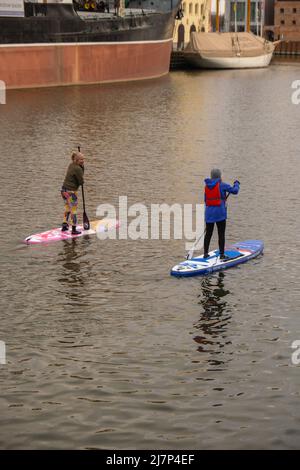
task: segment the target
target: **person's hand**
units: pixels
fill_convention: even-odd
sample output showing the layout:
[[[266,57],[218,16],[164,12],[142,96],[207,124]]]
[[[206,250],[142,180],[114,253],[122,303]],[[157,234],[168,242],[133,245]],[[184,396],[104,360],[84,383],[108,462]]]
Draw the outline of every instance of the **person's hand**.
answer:
[[[236,183],[240,185],[240,182],[237,180],[234,181],[234,186]]]

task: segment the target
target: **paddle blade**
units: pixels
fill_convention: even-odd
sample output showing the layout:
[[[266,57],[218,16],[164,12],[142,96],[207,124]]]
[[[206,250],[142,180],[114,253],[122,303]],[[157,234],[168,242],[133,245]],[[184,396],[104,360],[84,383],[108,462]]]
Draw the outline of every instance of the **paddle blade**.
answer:
[[[83,214],[83,224],[84,230],[89,230],[90,228],[90,223],[86,213],[85,211]]]

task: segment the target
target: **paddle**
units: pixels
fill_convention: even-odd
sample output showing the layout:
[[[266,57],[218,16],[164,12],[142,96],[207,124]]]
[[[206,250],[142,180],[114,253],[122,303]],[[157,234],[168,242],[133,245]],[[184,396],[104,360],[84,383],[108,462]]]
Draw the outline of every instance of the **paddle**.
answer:
[[[84,192],[83,183],[82,185],[82,190],[83,208],[83,224],[84,230],[89,230],[90,228],[90,223],[88,217],[86,213],[85,206],[85,201]],[[80,153],[80,146],[78,146],[78,150]]]
[[[206,231],[206,228],[204,231],[196,241],[194,245],[192,247],[188,253],[188,255],[186,257],[187,260],[191,259],[196,248],[201,239],[204,235]],[[228,193],[225,198],[225,202],[227,200],[230,194],[231,193]]]
[[[193,254],[197,246],[201,239],[204,235],[206,231],[206,228],[204,231],[196,241],[192,247],[189,251],[186,257],[187,260],[191,259],[193,256]]]

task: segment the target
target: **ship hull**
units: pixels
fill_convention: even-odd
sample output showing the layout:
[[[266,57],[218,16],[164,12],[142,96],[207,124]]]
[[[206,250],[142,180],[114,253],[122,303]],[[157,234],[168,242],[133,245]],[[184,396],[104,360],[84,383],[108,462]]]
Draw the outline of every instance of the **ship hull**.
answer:
[[[265,40],[259,36],[244,31],[239,33],[192,33],[190,42],[184,52],[184,56],[188,62],[197,68],[212,69],[239,69],[267,67],[270,63],[274,49],[274,44]]]
[[[247,57],[204,57],[199,54],[195,53],[190,53],[186,52],[185,55],[186,60],[192,65],[196,68],[209,69],[236,69],[261,68],[268,67],[272,58],[273,52],[267,53],[259,56]]]
[[[68,43],[20,45],[0,45],[0,79],[5,82],[7,89],[76,85],[140,80],[160,77],[168,73],[172,46],[172,39],[167,40],[143,42],[99,43]]]
[[[75,85],[140,80],[161,77],[169,72],[172,40],[176,11],[179,1],[176,1],[176,8],[167,12],[146,12],[139,10],[133,14],[131,10],[122,17],[117,17],[111,14],[105,15],[96,15],[91,18],[78,16],[70,5],[47,5],[45,10],[39,10],[40,15],[21,18],[0,18],[0,80],[5,82],[7,89]],[[43,4],[37,4],[38,8],[45,8]],[[41,16],[44,11],[45,16]]]

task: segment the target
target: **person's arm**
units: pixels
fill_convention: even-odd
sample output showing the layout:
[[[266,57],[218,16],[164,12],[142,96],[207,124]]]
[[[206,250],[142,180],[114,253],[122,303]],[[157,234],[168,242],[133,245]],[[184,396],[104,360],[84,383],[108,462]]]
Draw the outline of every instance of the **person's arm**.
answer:
[[[238,180],[235,180],[233,186],[232,186],[226,183],[222,183],[222,188],[225,193],[228,193],[236,195],[238,194],[240,188],[240,184]]]
[[[76,173],[76,177],[78,184],[78,186],[82,186],[84,183],[83,173],[83,169],[78,165],[77,164]]]

